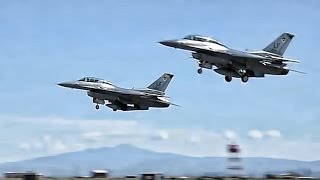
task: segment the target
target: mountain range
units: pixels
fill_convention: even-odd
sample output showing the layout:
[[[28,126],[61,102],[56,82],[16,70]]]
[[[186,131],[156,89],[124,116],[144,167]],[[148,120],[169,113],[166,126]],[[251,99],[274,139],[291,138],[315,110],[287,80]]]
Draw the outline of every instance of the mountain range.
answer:
[[[12,162],[0,164],[0,171],[3,172],[35,171],[47,176],[61,177],[62,176],[81,176],[88,175],[91,170],[98,169],[107,169],[111,176],[115,176],[138,175],[145,172],[160,172],[166,175],[178,176],[205,175],[224,175],[227,171],[228,162],[226,157],[193,157],[170,153],[160,153],[140,148],[127,144],[123,144],[113,147],[105,147],[65,153],[52,156],[43,157],[16,162]],[[295,172],[299,173],[305,176],[311,176],[320,177],[320,161],[304,161],[281,159],[253,157],[242,158],[243,171],[246,175],[255,176],[261,176],[266,173],[272,173]]]

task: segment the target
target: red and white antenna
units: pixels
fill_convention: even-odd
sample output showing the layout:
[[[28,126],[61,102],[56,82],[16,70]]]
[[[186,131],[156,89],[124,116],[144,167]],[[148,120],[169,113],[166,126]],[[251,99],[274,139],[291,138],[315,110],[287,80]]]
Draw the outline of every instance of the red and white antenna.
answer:
[[[239,145],[235,143],[231,143],[227,145],[228,160],[227,167],[228,172],[229,176],[236,177],[242,176],[244,175],[243,172],[244,169],[242,165],[241,151]]]

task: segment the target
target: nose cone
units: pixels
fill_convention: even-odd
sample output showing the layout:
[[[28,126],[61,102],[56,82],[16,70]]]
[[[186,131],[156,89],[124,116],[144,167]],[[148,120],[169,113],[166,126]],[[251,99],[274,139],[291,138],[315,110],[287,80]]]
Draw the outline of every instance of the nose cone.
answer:
[[[176,41],[178,40],[166,40],[164,41],[160,41],[159,43],[165,46],[174,47],[176,47],[180,44]]]
[[[58,83],[59,86],[70,88],[75,88],[78,84],[75,82],[61,82],[63,83]]]
[[[69,85],[69,83],[67,82],[64,82],[56,84],[63,87],[68,87]]]

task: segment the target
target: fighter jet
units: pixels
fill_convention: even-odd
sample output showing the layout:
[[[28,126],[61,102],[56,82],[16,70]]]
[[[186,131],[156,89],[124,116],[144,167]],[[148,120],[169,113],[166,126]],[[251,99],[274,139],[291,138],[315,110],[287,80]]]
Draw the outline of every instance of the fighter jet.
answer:
[[[185,50],[192,51],[192,57],[198,61],[199,66],[198,73],[202,74],[202,68],[212,69],[217,73],[225,76],[225,81],[230,82],[234,76],[234,78],[241,78],[242,82],[247,82],[250,77],[265,77],[266,74],[277,75],[287,75],[291,70],[300,73],[304,73],[286,68],[288,63],[299,63],[299,61],[291,59],[284,58],[283,55],[294,35],[289,33],[284,33],[262,50],[253,52],[247,52],[235,50],[230,48],[218,41],[212,38],[199,35],[189,35],[182,39],[161,41],[160,44],[171,47]]]
[[[170,82],[174,75],[166,73],[159,78],[146,88],[142,89],[134,89],[136,88],[128,89],[119,87],[106,80],[98,78],[90,77],[85,77],[80,79],[80,80],[68,82],[59,83],[58,85],[64,87],[78,89],[87,91],[87,95],[93,98],[93,103],[97,104],[94,108],[99,109],[99,105],[105,105],[110,108],[114,111],[120,110],[124,111],[143,110],[147,110],[151,107],[165,108],[175,104],[171,103],[169,97],[165,95],[165,91]]]

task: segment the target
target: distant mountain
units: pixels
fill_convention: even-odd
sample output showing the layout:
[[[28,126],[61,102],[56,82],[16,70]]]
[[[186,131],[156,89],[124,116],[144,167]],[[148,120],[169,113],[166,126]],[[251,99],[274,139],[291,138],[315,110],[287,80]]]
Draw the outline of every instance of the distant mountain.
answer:
[[[89,170],[98,169],[108,169],[113,176],[137,175],[144,172],[161,172],[167,175],[204,175],[208,173],[215,174],[223,174],[226,172],[227,160],[223,157],[192,157],[169,153],[159,153],[139,148],[127,144],[124,144],[113,147],[105,147],[61,154],[57,155],[32,159],[23,161],[0,164],[0,172],[15,171],[34,171],[39,172],[47,176],[77,176],[88,175]],[[283,172],[292,171],[300,173],[307,176],[314,175],[320,176],[320,161],[307,162],[303,161],[266,158],[243,158],[243,164],[246,174],[251,175],[260,176],[268,172],[275,172],[279,173]]]

